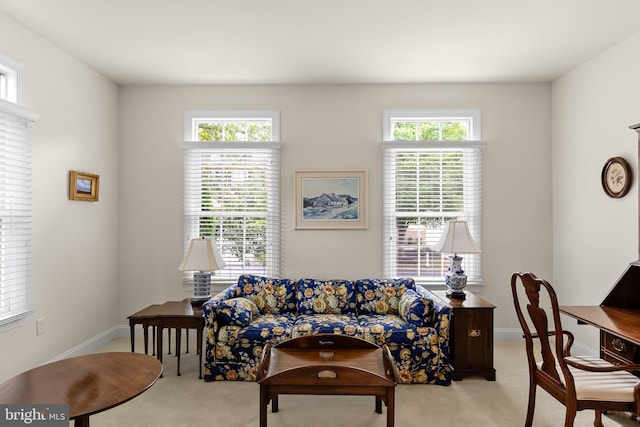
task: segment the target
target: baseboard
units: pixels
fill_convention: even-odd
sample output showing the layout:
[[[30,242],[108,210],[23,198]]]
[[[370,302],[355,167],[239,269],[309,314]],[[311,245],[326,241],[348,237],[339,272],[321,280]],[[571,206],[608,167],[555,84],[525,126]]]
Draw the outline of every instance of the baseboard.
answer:
[[[49,363],[68,358],[97,352],[103,347],[115,339],[129,336],[130,332],[129,326],[125,325],[117,325],[63,353],[50,360]]]
[[[494,328],[494,341],[519,341],[523,339],[523,334],[521,329],[507,328]]]
[[[523,341],[523,334],[521,329],[517,328],[494,328],[494,341]],[[599,357],[599,351],[581,343],[582,342],[575,341],[572,346],[572,355]]]

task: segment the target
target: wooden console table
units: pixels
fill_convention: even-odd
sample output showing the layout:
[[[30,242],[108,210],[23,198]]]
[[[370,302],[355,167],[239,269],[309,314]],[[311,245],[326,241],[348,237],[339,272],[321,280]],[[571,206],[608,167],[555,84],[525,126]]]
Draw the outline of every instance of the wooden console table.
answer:
[[[466,299],[458,299],[447,297],[445,291],[431,291],[446,302],[452,307],[451,331],[451,352],[450,356],[452,371],[452,379],[458,381],[468,376],[475,375],[484,376],[487,380],[496,381],[496,371],[493,366],[494,352],[493,317],[495,306],[470,292],[465,291]]]

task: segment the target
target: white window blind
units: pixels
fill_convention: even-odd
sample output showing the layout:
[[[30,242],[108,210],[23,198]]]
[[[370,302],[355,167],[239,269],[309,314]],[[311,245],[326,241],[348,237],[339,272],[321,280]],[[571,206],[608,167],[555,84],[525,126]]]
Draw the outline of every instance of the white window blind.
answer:
[[[279,275],[280,218],[279,195],[279,142],[230,142],[189,142],[184,144],[185,178],[184,196],[185,210],[185,250],[191,238],[199,236],[215,238],[226,264],[225,268],[212,274],[214,279],[236,279],[242,273],[272,276]]]
[[[467,220],[473,238],[480,246],[481,178],[481,147],[448,143],[412,143],[411,147],[399,148],[396,143],[384,144],[384,251],[384,269],[386,277],[411,276],[426,282],[441,282],[449,265],[448,254],[437,253],[432,249],[439,240],[446,222],[455,219]],[[464,258],[464,269],[471,283],[481,281],[480,255],[466,254]]]
[[[29,137],[29,129],[30,123],[37,120],[37,115],[22,107],[0,100],[0,326],[24,317],[33,312],[33,289],[31,265],[32,221],[32,171],[31,148]]]
[[[430,111],[426,112],[386,111],[384,125],[385,141],[383,145],[383,271],[385,277],[409,276],[426,285],[439,285],[444,283],[444,276],[450,264],[449,254],[435,252],[433,248],[439,240],[446,222],[456,219],[467,220],[474,241],[481,247],[482,175],[482,142],[470,138],[479,136],[479,114],[466,111],[441,113]],[[478,284],[482,282],[481,254],[464,254],[462,267],[467,275],[469,284]]]

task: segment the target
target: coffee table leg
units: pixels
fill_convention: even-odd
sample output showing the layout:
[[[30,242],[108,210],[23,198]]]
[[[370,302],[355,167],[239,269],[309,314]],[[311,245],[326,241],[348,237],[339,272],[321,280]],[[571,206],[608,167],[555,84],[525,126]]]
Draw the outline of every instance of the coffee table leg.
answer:
[[[387,408],[387,427],[394,427],[395,404],[395,388],[388,388],[387,395],[387,402],[386,400]]]
[[[268,401],[266,388],[262,386],[260,386],[260,427],[267,427],[267,409]]]

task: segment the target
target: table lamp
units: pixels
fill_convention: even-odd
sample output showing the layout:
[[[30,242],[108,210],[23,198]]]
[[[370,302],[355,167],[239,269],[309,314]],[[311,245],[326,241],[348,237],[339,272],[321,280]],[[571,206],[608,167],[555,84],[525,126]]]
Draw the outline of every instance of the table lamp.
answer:
[[[194,287],[193,292],[193,296],[190,303],[195,306],[200,305],[208,300],[211,296],[210,290],[211,286],[211,271],[215,271],[223,268],[226,266],[214,240],[202,237],[204,238],[193,238],[182,262],[178,268],[181,271],[194,271],[193,278]]]
[[[458,256],[459,253],[469,254],[482,252],[476,245],[469,231],[467,222],[458,220],[447,222],[440,239],[433,249],[437,252],[454,253],[450,258],[451,262],[448,270],[445,274],[445,282],[447,286],[447,296],[458,299],[465,299],[464,289],[466,285],[467,277],[461,267],[462,257]]]

